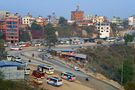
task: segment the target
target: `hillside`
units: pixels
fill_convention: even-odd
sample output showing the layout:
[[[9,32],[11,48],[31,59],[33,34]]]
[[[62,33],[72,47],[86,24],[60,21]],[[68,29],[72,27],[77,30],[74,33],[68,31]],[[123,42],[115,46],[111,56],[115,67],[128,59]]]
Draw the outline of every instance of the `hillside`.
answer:
[[[100,73],[111,79],[112,79],[120,83],[122,82],[124,85],[128,82],[131,81],[135,81],[135,76],[134,72],[135,68],[134,65],[135,67],[135,48],[130,47],[128,46],[118,45],[116,46],[102,46],[80,50],[80,52],[88,55],[88,64],[87,62],[86,68],[89,68],[89,70],[95,70],[95,71]],[[123,79],[120,77],[123,76]]]

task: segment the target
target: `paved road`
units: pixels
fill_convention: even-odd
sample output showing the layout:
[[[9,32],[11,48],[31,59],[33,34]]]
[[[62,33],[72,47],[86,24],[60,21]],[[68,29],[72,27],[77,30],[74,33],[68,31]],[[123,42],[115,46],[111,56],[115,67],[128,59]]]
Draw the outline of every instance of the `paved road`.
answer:
[[[78,79],[82,81],[86,78],[84,77],[87,77],[87,74],[80,72],[71,70],[73,69],[71,68],[68,66],[67,66],[64,64],[60,62],[53,59],[47,59],[47,58],[44,60],[54,65],[56,70],[61,71],[68,71],[72,72],[79,77]],[[97,89],[95,90],[119,90],[114,87],[108,84],[98,80],[90,76],[89,75],[90,81],[85,83],[85,85],[90,86],[90,87],[93,86]],[[10,54],[19,55],[21,55],[18,53],[23,53],[29,56],[31,56],[33,52],[35,55],[35,57],[37,57],[39,52],[35,51],[35,49],[27,49],[29,50],[26,49],[22,51],[13,51],[9,52]],[[43,65],[43,61],[39,58],[37,58],[41,61],[32,60],[31,64],[41,64],[42,63]],[[23,56],[20,56],[26,61],[28,61],[28,58],[27,58]],[[82,84],[84,84],[83,81]]]

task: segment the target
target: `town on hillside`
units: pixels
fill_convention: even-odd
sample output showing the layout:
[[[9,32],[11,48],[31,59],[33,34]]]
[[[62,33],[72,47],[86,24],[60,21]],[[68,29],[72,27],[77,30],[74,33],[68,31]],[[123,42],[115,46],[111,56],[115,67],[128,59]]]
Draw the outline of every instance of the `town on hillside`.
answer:
[[[117,16],[113,16],[112,18],[108,18],[108,16],[94,15],[86,15],[84,10],[81,9],[79,5],[77,5],[76,9],[68,13],[71,17],[70,19],[67,19],[63,16],[58,17],[54,11],[46,17],[41,16],[35,17],[29,12],[25,15],[22,15],[17,12],[15,13],[9,12],[11,11],[0,10],[0,90],[72,90],[76,89],[81,90],[135,90],[135,41],[135,16],[133,15],[126,18],[122,18]]]

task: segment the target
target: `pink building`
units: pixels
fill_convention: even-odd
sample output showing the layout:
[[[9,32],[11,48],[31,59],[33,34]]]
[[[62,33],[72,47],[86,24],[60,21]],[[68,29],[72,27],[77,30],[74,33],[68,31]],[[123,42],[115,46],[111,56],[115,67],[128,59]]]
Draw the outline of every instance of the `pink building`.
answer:
[[[4,33],[4,37],[5,41],[9,42],[14,43],[19,41],[19,31],[20,17],[16,15],[10,15],[2,19],[0,19],[0,31],[1,29]]]

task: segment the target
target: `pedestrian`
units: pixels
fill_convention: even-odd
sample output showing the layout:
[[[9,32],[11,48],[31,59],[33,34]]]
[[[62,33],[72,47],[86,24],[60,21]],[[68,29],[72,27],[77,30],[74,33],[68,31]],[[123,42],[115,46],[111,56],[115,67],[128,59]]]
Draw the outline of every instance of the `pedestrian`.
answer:
[[[87,76],[85,80],[88,81],[89,81],[89,78]]]
[[[30,58],[28,62],[31,62]]]
[[[34,53],[32,53],[32,57],[34,57]]]

